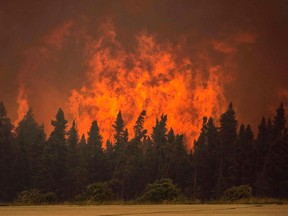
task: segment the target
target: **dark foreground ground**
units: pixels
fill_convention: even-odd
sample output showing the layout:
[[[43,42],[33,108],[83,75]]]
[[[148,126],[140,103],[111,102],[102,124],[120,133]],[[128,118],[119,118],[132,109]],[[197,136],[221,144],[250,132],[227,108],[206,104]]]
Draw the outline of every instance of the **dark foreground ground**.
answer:
[[[232,204],[226,205],[219,204],[215,205],[209,204],[203,204],[201,205],[111,205],[89,206],[71,206],[67,205],[43,206],[4,206],[0,207],[0,215],[7,216],[127,216],[133,215],[140,216],[158,216],[156,215],[165,216],[172,216],[176,215],[186,216],[190,215],[197,216],[204,215],[208,216],[212,215],[237,216],[243,215],[248,216],[253,216],[257,215],[266,216],[288,216],[288,205],[241,205],[243,204],[236,205]]]

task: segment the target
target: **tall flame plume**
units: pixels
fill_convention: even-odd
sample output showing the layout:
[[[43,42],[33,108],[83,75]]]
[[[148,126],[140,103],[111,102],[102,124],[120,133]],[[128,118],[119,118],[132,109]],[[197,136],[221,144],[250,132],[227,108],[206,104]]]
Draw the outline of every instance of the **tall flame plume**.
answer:
[[[193,142],[200,130],[203,116],[214,117],[218,116],[224,111],[221,105],[226,104],[223,87],[223,70],[221,66],[207,64],[208,75],[204,76],[202,72],[193,62],[189,57],[177,58],[177,53],[181,49],[181,45],[173,45],[169,43],[157,43],[154,37],[144,33],[140,34],[136,37],[137,45],[135,49],[128,52],[116,38],[116,34],[111,23],[106,24],[101,27],[101,37],[91,42],[87,48],[89,55],[88,66],[89,64],[88,81],[79,90],[73,89],[69,101],[69,111],[76,120],[80,134],[85,133],[89,130],[92,121],[97,120],[104,139],[113,139],[113,131],[111,126],[114,122],[118,111],[122,111],[123,117],[130,134],[133,136],[133,126],[138,116],[142,110],[146,110],[147,114],[145,122],[145,126],[150,134],[157,118],[163,114],[168,114],[168,128],[172,127],[177,133],[183,133],[186,138],[188,147],[192,146]]]
[[[18,90],[17,101],[18,106],[17,113],[18,117],[17,118],[14,122],[14,125],[17,126],[18,124],[24,117],[28,111],[29,107],[28,99],[27,98],[27,94],[25,88],[23,84],[20,84],[20,86]]]

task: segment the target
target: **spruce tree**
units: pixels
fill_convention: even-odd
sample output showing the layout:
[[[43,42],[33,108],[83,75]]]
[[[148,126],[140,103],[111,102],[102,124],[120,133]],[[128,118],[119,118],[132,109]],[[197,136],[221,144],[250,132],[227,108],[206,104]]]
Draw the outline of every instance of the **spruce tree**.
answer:
[[[155,150],[156,146],[149,135],[146,138],[145,136],[143,140],[144,152],[144,171],[143,169],[144,176],[144,180],[143,180],[146,184],[154,182],[157,178],[158,171],[157,167],[158,161],[157,151]]]
[[[78,132],[75,121],[73,121],[71,127],[68,132],[68,136],[67,141],[68,145],[67,158],[67,162],[66,166],[67,172],[66,180],[67,184],[65,188],[65,193],[67,198],[70,199],[74,198],[75,196],[79,191],[80,185],[79,187],[78,175],[79,165],[80,159],[78,151],[78,143],[79,139]]]
[[[167,129],[166,125],[167,119],[167,115],[162,114],[159,121],[157,117],[156,121],[156,125],[153,128],[152,138],[155,145],[156,150],[158,159],[158,166],[157,164],[158,170],[157,179],[161,179],[165,177],[165,172],[167,164],[166,163],[166,154],[167,152],[165,151],[167,146]]]
[[[97,155],[102,154],[103,154],[102,143],[102,137],[100,133],[99,127],[98,126],[97,121],[93,121],[91,127],[90,126],[90,131],[88,133],[88,143],[87,141],[88,146],[91,151],[91,157],[97,157]]]
[[[86,135],[82,134],[79,144],[78,153],[79,163],[78,161],[76,176],[77,186],[77,191],[80,192],[83,188],[89,184],[90,174],[88,170],[89,168],[89,164],[88,162],[91,157],[91,153],[89,153],[89,151],[85,136]]]
[[[125,151],[126,158],[124,170],[123,169],[124,175],[124,191],[125,189],[124,198],[129,199],[134,198],[136,194],[139,196],[143,189],[143,180],[144,176],[142,171],[144,167],[144,157],[142,145],[142,141],[148,131],[144,129],[144,122],[146,114],[146,110],[142,111],[134,125],[134,137],[128,143],[128,130],[126,129],[124,134],[127,134],[124,136],[127,143],[127,147]]]
[[[93,121],[91,125],[90,130],[88,133],[88,140],[87,145],[89,153],[88,162],[89,182],[92,183],[97,182],[103,180],[106,175],[105,174],[105,166],[106,164],[104,160],[104,154],[102,146],[102,137],[100,133],[100,130],[98,126],[97,121]]]
[[[285,126],[286,120],[284,107],[282,102],[279,107],[276,111],[276,114],[273,120],[272,140],[270,148],[268,155],[267,166],[267,174],[270,192],[270,195],[276,197],[288,197],[288,190],[286,189],[288,185],[288,168],[287,164],[288,158],[286,138],[287,129],[286,131]]]
[[[66,134],[67,121],[64,116],[64,113],[60,107],[56,115],[56,120],[51,121],[51,123],[54,128],[50,135],[46,147],[45,145],[42,161],[44,167],[42,177],[42,188],[46,191],[55,192],[60,199],[64,199],[66,195],[64,193],[67,181],[67,155]]]
[[[171,148],[169,158],[169,163],[167,169],[166,178],[171,178],[175,184],[176,184],[184,191],[191,185],[192,173],[189,157],[187,153],[186,148],[184,142],[184,135],[182,134],[176,134],[175,136],[173,129],[171,128],[167,135],[168,139],[168,144]]]
[[[124,198],[124,191],[125,173],[126,153],[128,139],[129,133],[128,135],[128,131],[125,127],[124,122],[121,111],[119,111],[117,115],[116,122],[112,125],[115,131],[114,138],[115,143],[114,146],[114,152],[113,163],[114,170],[112,178],[112,180],[117,180],[121,182],[121,195],[120,193],[121,198]]]
[[[216,193],[217,173],[218,169],[217,164],[219,164],[217,150],[218,150],[219,142],[219,135],[218,128],[214,125],[214,121],[211,117],[208,119],[207,126],[207,139],[208,157],[207,161],[209,169],[207,171],[207,175],[206,186],[207,190],[205,193],[205,199],[215,199],[216,197]]]
[[[114,145],[115,149],[115,153],[119,155],[120,152],[123,152],[125,143],[125,131],[124,120],[123,120],[121,111],[119,111],[117,115],[117,117],[115,123],[112,125],[115,131],[114,138],[115,143]]]
[[[255,142],[255,166],[256,170],[255,189],[255,195],[259,197],[260,196],[268,196],[267,168],[267,164],[268,154],[272,137],[267,125],[265,117],[263,117],[258,127],[258,133],[257,138]]]
[[[246,128],[243,124],[240,127],[238,139],[237,143],[236,156],[237,164],[235,168],[237,178],[235,184],[238,185],[243,185],[247,184],[251,185],[254,183],[255,173],[256,166],[253,159],[254,159],[253,155],[254,151],[254,135],[249,124]]]
[[[17,175],[17,171],[19,171],[16,166],[14,158],[18,156],[15,147],[15,141],[12,132],[13,127],[9,118],[8,118],[6,109],[3,103],[4,102],[0,102],[0,174],[0,201],[4,202],[11,201],[17,193],[18,186],[17,188],[18,179]]]
[[[197,141],[194,142],[193,169],[194,167],[194,197],[197,198],[203,199],[207,199],[208,195],[207,194],[208,191],[207,184],[209,180],[208,173],[209,175],[209,169],[208,158],[209,158],[207,138],[208,130],[207,120],[208,121],[207,117],[203,117],[203,121],[201,131]]]
[[[217,193],[217,198],[225,190],[230,187],[234,185],[236,181],[235,177],[237,174],[235,173],[236,161],[236,151],[237,129],[237,124],[236,115],[233,106],[231,102],[228,107],[227,111],[220,116],[220,121],[219,138],[220,138],[218,154],[219,154],[219,168],[218,172]]]
[[[73,120],[72,125],[69,131],[68,132],[68,137],[67,142],[70,150],[75,151],[76,151],[77,145],[79,141],[78,130],[77,131],[75,120],[74,122]]]
[[[134,139],[139,139],[139,140],[145,136],[147,132],[147,130],[144,130],[144,122],[146,114],[146,112],[144,109],[139,116],[133,128],[134,128]]]
[[[31,107],[19,123],[15,131],[16,133],[16,140],[20,150],[18,159],[21,159],[21,163],[19,160],[19,166],[23,166],[20,170],[19,177],[22,172],[21,182],[22,181],[21,185],[22,189],[27,188],[37,188],[39,185],[38,181],[40,169],[41,169],[40,164],[41,157],[45,143],[45,137],[44,128],[36,122]]]

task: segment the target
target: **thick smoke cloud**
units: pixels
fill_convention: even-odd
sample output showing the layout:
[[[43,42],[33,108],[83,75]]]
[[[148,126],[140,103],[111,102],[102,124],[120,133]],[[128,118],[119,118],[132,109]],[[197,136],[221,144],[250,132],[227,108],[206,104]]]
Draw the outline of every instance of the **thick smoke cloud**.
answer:
[[[132,0],[114,1],[67,0],[57,1],[0,1],[0,57],[0,99],[6,104],[10,116],[13,120],[17,119],[17,95],[24,87],[29,101],[38,120],[45,123],[46,128],[60,106],[65,107],[73,89],[80,89],[86,81],[87,63],[87,53],[89,42],[98,37],[101,32],[98,27],[108,20],[112,21],[115,29],[117,40],[127,51],[132,50],[138,44],[135,36],[143,32],[154,36],[156,41],[170,43],[176,45],[183,44],[181,53],[177,57],[180,61],[182,57],[189,56],[197,62],[204,62],[198,65],[205,77],[209,75],[205,63],[209,58],[209,64],[223,65],[226,80],[223,84],[225,98],[235,105],[240,122],[251,123],[255,130],[263,114],[270,117],[281,101],[288,105],[288,65],[287,61],[288,53],[287,33],[288,25],[288,0],[221,1],[183,0],[173,1],[169,0],[143,1]]]

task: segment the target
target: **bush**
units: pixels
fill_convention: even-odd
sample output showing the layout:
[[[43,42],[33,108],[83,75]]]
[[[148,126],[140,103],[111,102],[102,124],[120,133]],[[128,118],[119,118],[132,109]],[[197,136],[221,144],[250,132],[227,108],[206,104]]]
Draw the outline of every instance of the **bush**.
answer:
[[[48,204],[56,202],[57,198],[55,194],[51,192],[45,193],[44,194],[39,191],[40,190],[33,188],[35,189],[31,189],[23,191],[19,193],[16,199],[16,203],[28,205],[37,204]]]
[[[77,200],[82,201],[102,202],[107,201],[111,201],[116,199],[116,197],[112,190],[107,182],[103,182],[105,183],[96,183],[88,185],[84,190],[77,198]]]
[[[49,204],[57,202],[57,197],[55,193],[49,192],[48,193],[42,194],[41,197],[41,203],[44,204]]]
[[[158,180],[151,184],[148,184],[143,195],[140,197],[139,201],[150,202],[157,202],[170,201],[175,200],[175,199],[179,194],[180,190],[179,189],[176,185],[174,185],[171,179],[161,179],[163,180]]]
[[[41,194],[39,190],[37,189],[29,189],[31,190],[26,190],[19,193],[16,199],[16,202],[22,204],[40,204],[41,202]]]
[[[232,187],[226,190],[221,198],[221,200],[228,201],[234,201],[246,198],[250,198],[253,197],[252,190],[251,186],[247,185],[242,185],[238,186]]]

